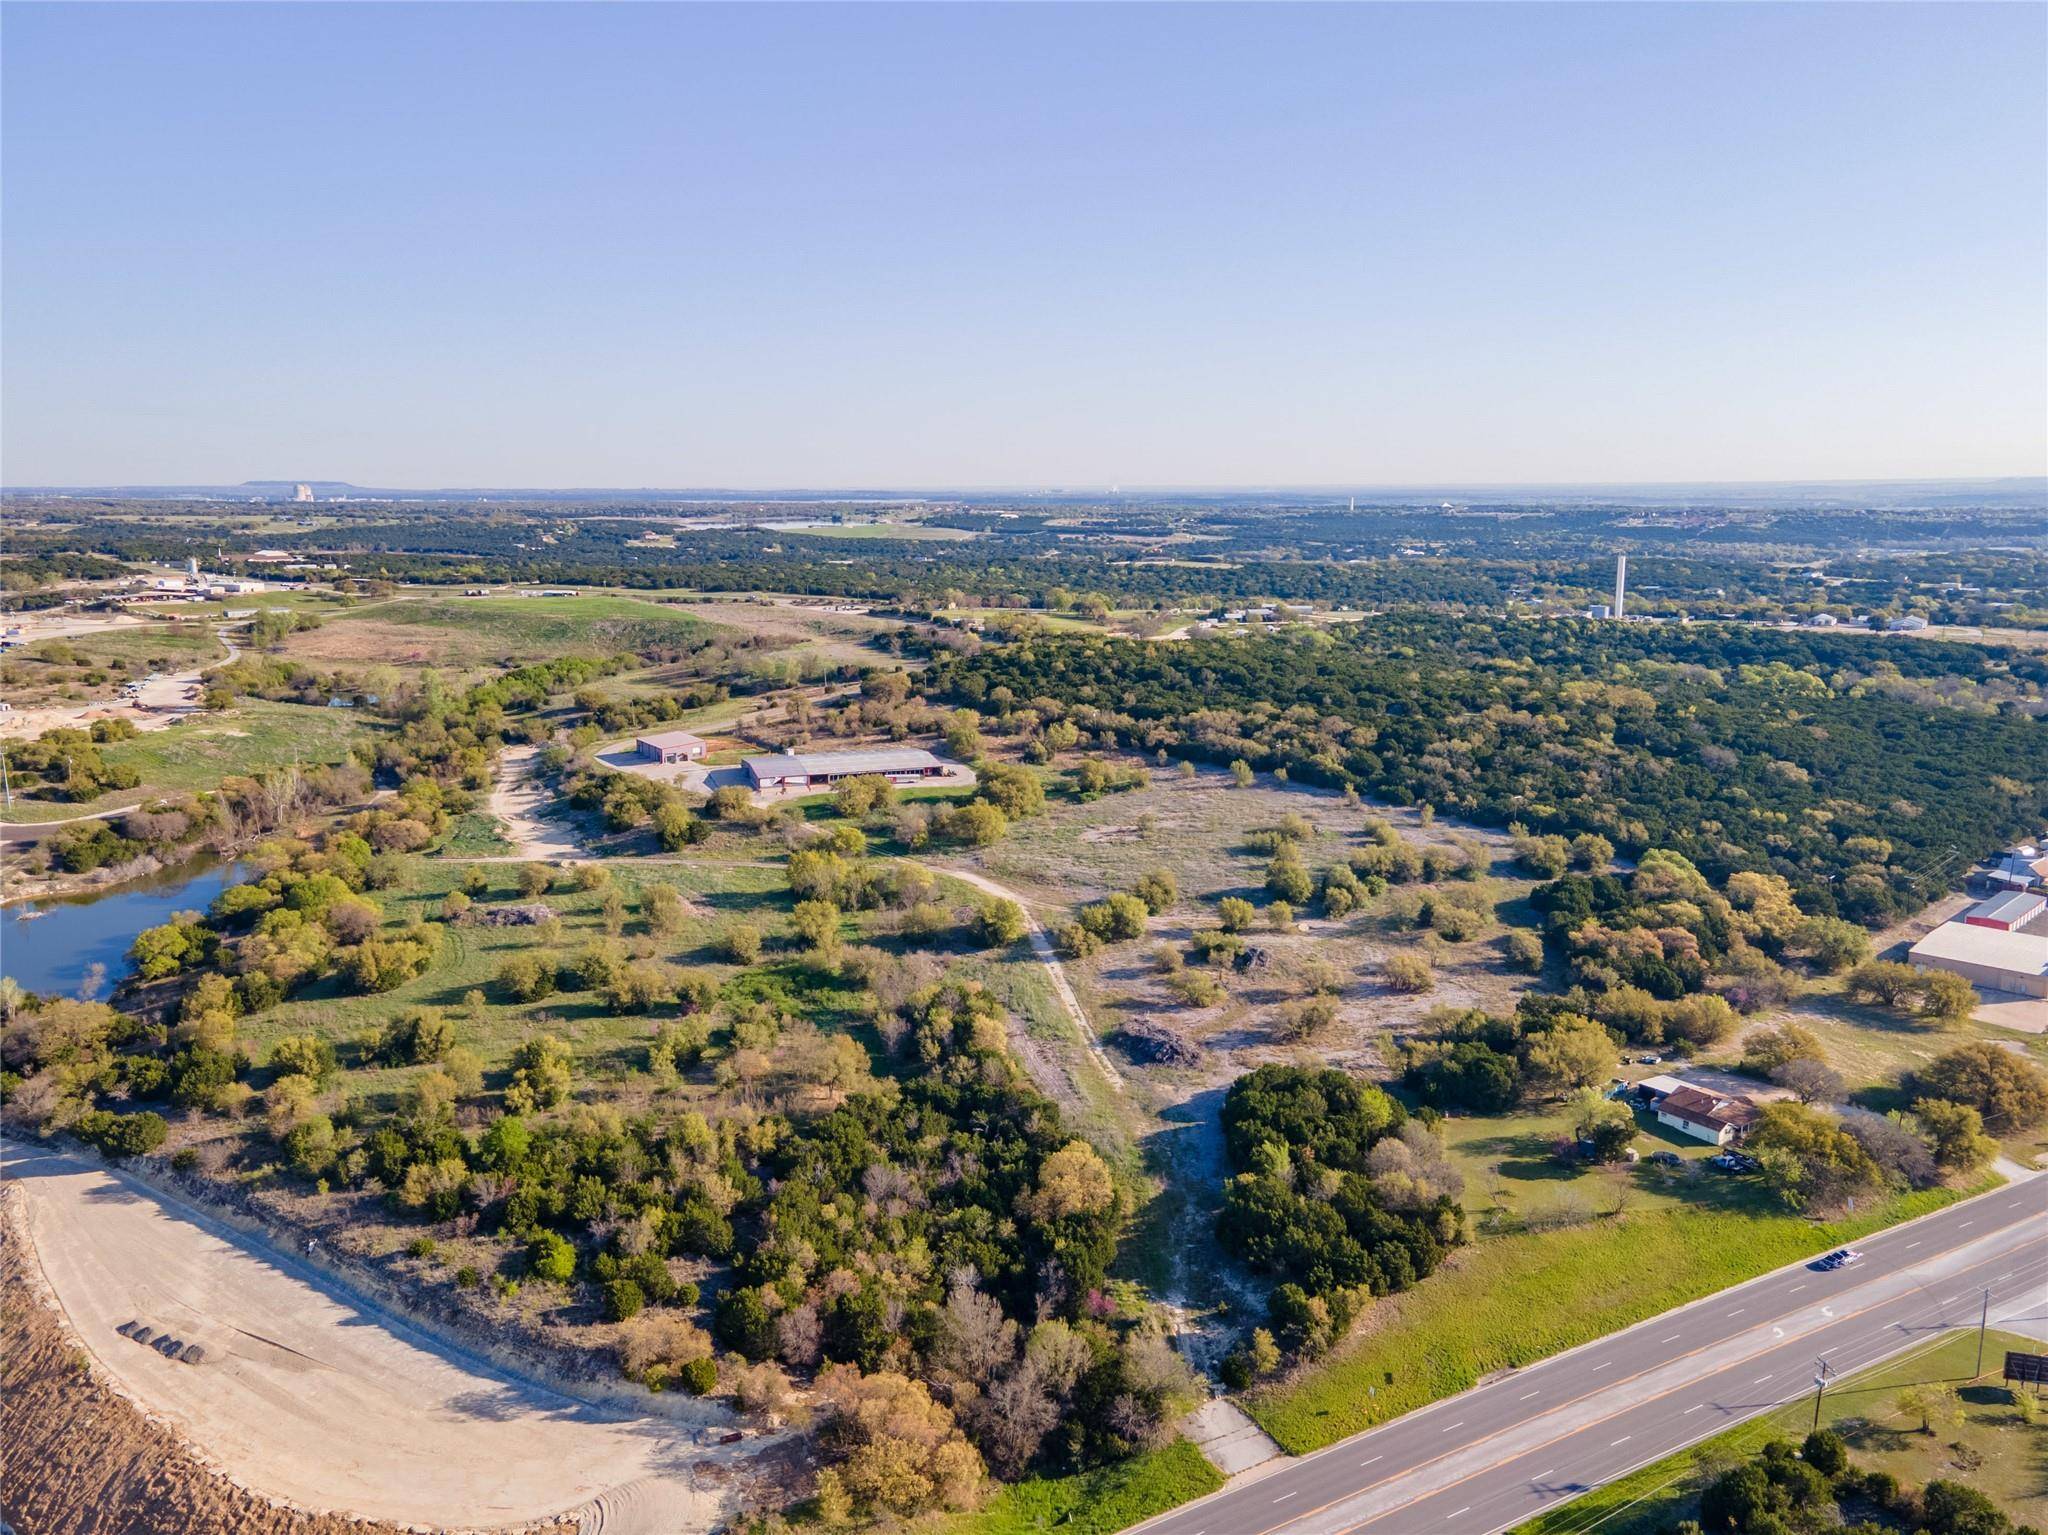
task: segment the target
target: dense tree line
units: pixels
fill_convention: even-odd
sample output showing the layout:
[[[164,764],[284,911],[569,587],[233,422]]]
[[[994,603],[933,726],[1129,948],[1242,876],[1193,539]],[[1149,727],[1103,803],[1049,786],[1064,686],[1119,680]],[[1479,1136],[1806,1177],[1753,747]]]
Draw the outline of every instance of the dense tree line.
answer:
[[[1970,860],[2039,827],[2048,809],[2048,726],[2011,708],[1988,715],[1931,709],[1863,685],[1868,671],[1888,662],[1906,676],[2009,677],[2037,689],[2048,679],[2048,662],[1989,646],[1889,646],[1877,640],[1716,627],[1479,622],[1404,613],[1368,622],[1346,637],[1215,639],[1153,644],[1044,637],[940,664],[931,691],[985,709],[1063,713],[1083,728],[1132,748],[1286,770],[1304,781],[1354,787],[1401,804],[1423,803],[1487,825],[1521,824],[1539,833],[1603,835],[1631,856],[1659,846],[1680,854],[1718,883],[1739,870],[1774,872],[1790,882],[1802,911],[1874,923],[1922,904]]]
[[[1432,1134],[1380,1088],[1339,1070],[1265,1065],[1237,1079],[1227,1093],[1221,1119],[1233,1171],[1217,1231],[1227,1249],[1276,1280],[1268,1314],[1278,1345],[1303,1353],[1318,1353],[1336,1341],[1370,1298],[1402,1290],[1431,1273],[1464,1235],[1460,1179]]]

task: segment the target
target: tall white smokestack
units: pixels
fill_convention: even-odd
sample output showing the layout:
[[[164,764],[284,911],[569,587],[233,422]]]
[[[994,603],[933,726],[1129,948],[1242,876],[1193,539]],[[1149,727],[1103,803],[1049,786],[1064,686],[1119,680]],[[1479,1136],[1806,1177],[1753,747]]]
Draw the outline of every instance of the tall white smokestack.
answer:
[[[1627,555],[1621,554],[1617,558],[1614,587],[1613,618],[1618,621],[1625,619],[1625,602],[1627,563]]]

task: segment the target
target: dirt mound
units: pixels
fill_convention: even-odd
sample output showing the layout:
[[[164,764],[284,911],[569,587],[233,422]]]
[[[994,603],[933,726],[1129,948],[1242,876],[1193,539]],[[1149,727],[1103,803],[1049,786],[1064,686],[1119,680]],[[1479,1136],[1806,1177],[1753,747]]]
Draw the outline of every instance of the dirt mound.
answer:
[[[196,1462],[171,1430],[153,1422],[91,1374],[84,1351],[66,1338],[57,1315],[45,1306],[28,1284],[20,1244],[13,1231],[0,1231],[0,1429],[8,1454],[7,1474],[0,1481],[0,1513],[20,1535],[187,1535],[193,1531],[234,1531],[249,1535],[397,1535],[398,1526],[284,1509],[241,1490]]]

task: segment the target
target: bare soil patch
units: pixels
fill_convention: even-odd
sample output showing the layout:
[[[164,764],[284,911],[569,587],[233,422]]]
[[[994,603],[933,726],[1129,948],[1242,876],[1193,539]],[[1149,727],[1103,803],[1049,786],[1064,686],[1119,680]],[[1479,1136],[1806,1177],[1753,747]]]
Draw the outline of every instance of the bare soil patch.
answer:
[[[184,1535],[204,1529],[262,1535],[397,1535],[398,1525],[296,1510],[246,1492],[200,1462],[173,1430],[148,1416],[93,1369],[89,1356],[41,1288],[12,1220],[0,1225],[0,1437],[7,1445],[8,1465],[0,1483],[0,1513],[20,1535]]]

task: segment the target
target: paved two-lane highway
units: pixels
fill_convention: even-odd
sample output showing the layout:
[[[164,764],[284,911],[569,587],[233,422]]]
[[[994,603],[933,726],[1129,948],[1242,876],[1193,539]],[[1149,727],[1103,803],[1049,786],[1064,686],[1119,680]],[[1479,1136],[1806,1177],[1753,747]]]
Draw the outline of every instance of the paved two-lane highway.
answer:
[[[1155,1535],[1491,1535],[1670,1452],[1811,1391],[1819,1359],[1844,1376],[1949,1328],[1977,1323],[1988,1294],[1991,1320],[2048,1311],[2048,1176],[2020,1181],[1866,1240],[1861,1264],[1827,1273],[1802,1265],[1761,1277],[1445,1400],[1296,1461],[1282,1461],[1138,1528]]]

